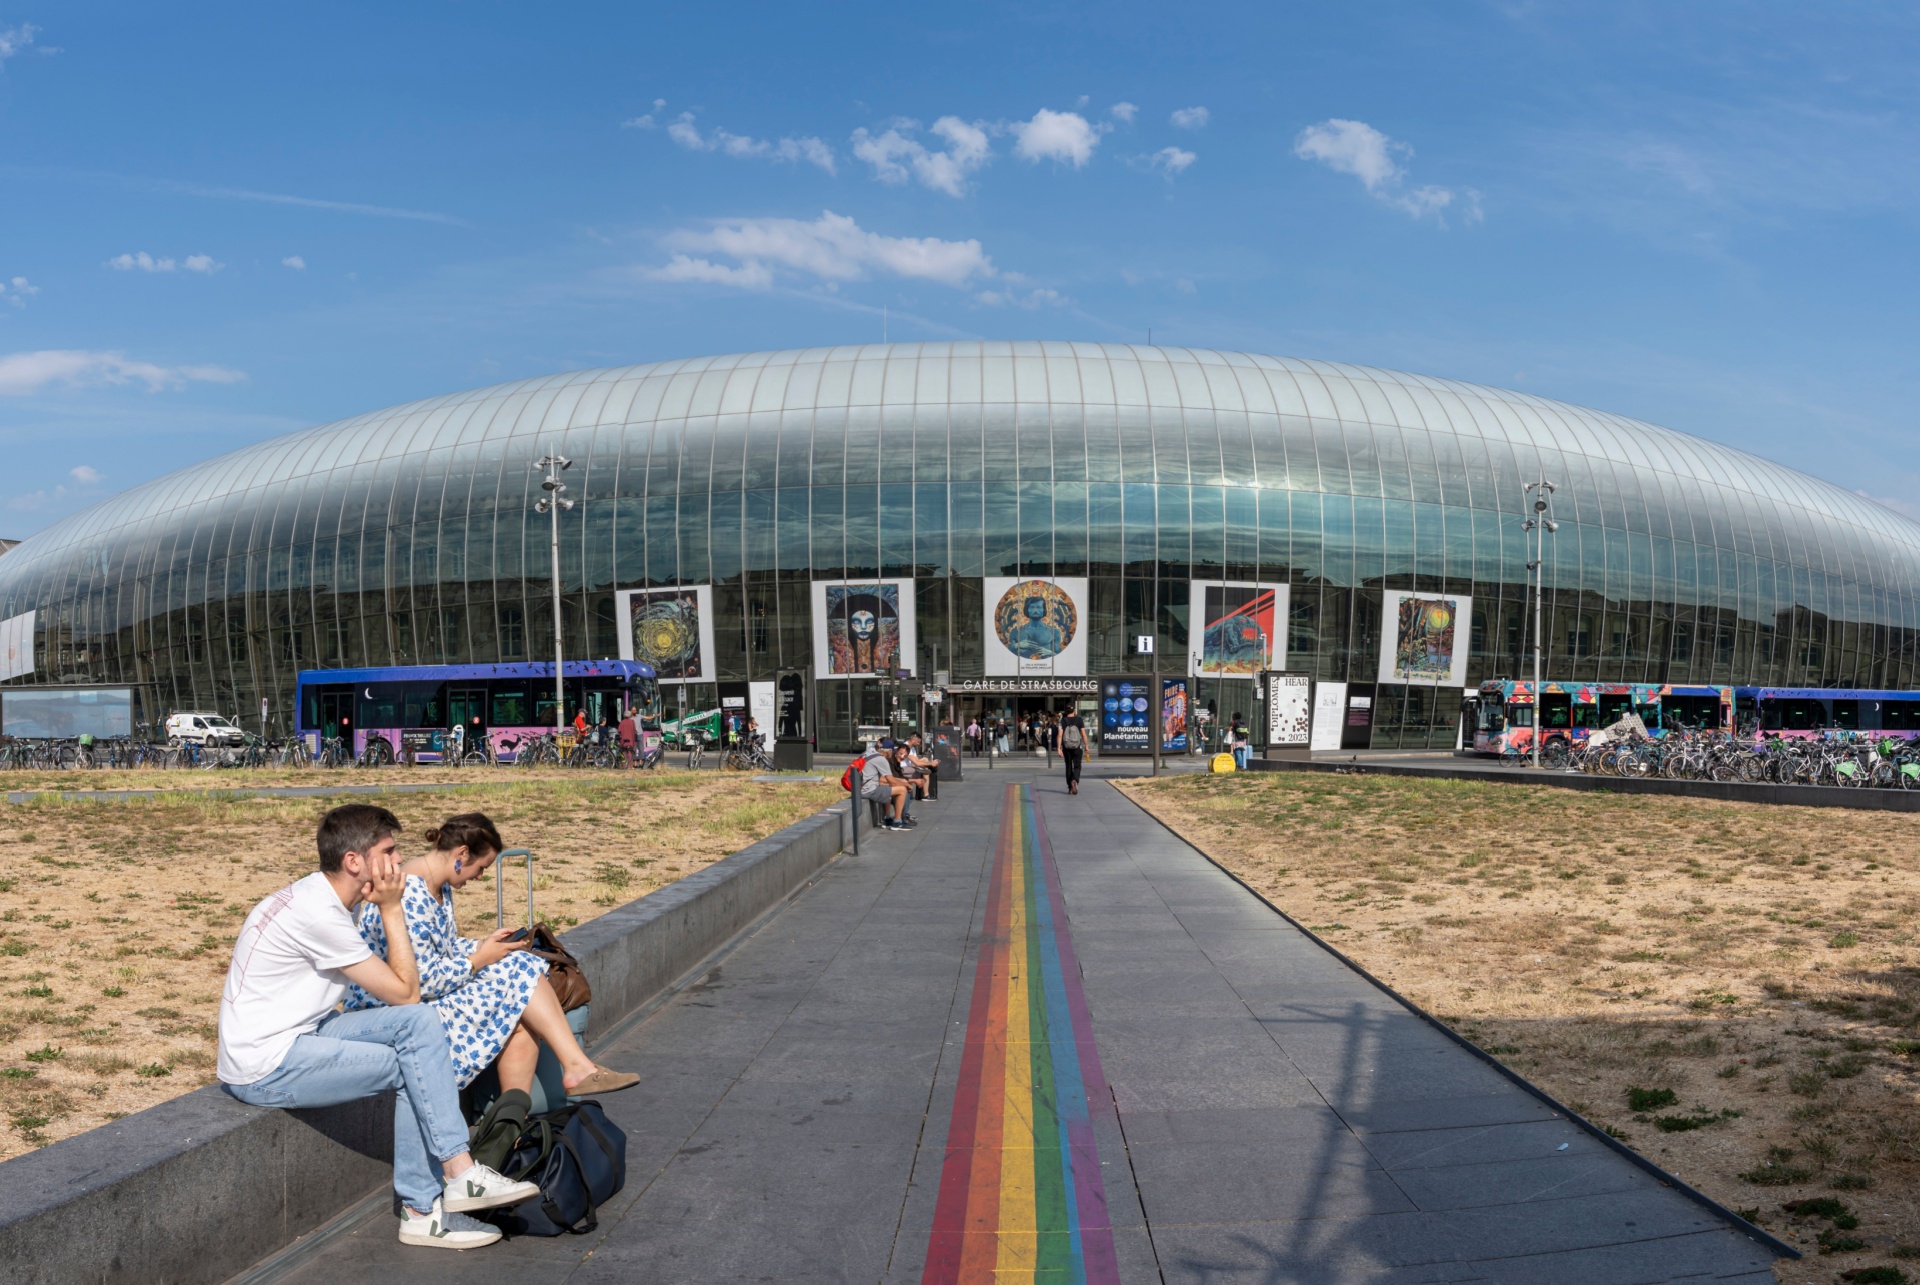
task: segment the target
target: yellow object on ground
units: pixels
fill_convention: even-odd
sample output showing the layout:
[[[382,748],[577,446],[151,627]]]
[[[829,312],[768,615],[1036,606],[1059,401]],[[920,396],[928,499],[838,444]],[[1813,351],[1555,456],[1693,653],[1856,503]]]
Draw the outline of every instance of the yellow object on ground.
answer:
[[[1210,762],[1210,771],[1214,773],[1230,773],[1237,770],[1237,765],[1232,753],[1222,753],[1214,755]]]

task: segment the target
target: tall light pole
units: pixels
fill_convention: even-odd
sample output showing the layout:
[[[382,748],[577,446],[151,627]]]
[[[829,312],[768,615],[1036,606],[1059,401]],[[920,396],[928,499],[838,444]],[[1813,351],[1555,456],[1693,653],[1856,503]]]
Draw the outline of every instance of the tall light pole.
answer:
[[[1551,495],[1557,488],[1543,476],[1538,482],[1526,484],[1525,491],[1531,498],[1532,516],[1523,524],[1523,530],[1533,535],[1535,557],[1527,563],[1527,568],[1534,576],[1533,722],[1532,759],[1535,769],[1541,766],[1542,743],[1544,736],[1542,683],[1543,596],[1544,540],[1546,535],[1557,531],[1557,523],[1549,516]]]
[[[555,652],[556,736],[563,732],[566,725],[563,671],[564,658],[560,552],[558,519],[560,511],[573,509],[575,502],[562,494],[568,489],[560,479],[560,473],[571,467],[571,460],[551,451],[536,462],[536,467],[547,471],[542,481],[543,497],[536,502],[535,511],[550,515],[552,575],[553,631]]]

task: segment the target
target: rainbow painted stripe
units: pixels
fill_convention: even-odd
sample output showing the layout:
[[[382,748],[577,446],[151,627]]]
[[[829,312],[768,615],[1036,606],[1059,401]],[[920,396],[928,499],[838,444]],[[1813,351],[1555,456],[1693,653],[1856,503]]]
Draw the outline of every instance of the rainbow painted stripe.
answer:
[[[923,1282],[1051,1280],[1106,1284],[1120,1279],[1092,1119],[1111,1110],[1065,916],[1057,868],[1030,787],[1008,785],[991,881],[985,940],[981,948]]]

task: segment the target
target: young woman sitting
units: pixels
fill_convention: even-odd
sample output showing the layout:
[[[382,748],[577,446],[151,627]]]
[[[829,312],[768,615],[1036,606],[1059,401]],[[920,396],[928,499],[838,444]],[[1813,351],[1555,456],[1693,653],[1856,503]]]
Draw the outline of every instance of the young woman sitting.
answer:
[[[506,940],[514,930],[502,927],[481,941],[460,937],[455,921],[453,891],[487,871],[504,847],[495,825],[482,813],[457,814],[425,834],[432,850],[405,863],[404,917],[419,972],[421,1000],[435,1009],[445,1029],[459,1088],[464,1088],[497,1059],[501,1090],[531,1091],[541,1041],[550,1047],[563,1065],[563,1085],[570,1096],[585,1097],[633,1087],[640,1077],[596,1066],[581,1048],[546,977],[547,963],[526,951],[525,943]],[[384,960],[389,946],[381,917],[363,907],[356,926],[369,947]],[[355,985],[344,1002],[347,1011],[378,1006],[381,1002]]]

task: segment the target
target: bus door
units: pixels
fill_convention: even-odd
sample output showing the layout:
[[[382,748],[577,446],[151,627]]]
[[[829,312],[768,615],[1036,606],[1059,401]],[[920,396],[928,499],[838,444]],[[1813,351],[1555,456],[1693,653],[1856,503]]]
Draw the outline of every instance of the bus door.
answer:
[[[585,710],[589,727],[598,727],[604,722],[617,726],[623,714],[621,690],[617,687],[610,687],[589,689],[584,694]]]
[[[1572,699],[1571,694],[1546,692],[1537,697],[1542,736],[1550,737],[1557,732],[1563,735],[1569,734],[1572,724]]]
[[[317,729],[325,737],[338,737],[351,744],[352,740],[355,693],[352,687],[324,689],[317,693],[318,709]]]
[[[488,691],[483,687],[468,688],[454,687],[448,691],[448,719],[450,725],[458,725],[471,730],[485,728],[487,715],[486,706]]]

